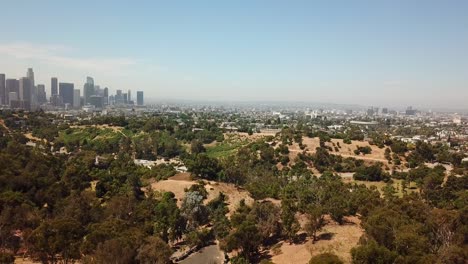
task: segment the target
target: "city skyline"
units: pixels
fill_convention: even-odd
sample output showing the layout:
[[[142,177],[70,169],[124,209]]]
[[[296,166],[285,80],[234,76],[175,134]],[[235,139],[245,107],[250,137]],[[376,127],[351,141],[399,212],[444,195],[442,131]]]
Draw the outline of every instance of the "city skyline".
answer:
[[[83,107],[89,108],[90,106],[94,110],[102,110],[108,106],[144,106],[143,101],[143,91],[137,91],[138,101],[132,100],[131,93],[131,89],[127,89],[127,93],[122,93],[122,90],[116,90],[116,95],[110,95],[108,87],[103,88],[99,85],[95,84],[93,77],[87,76],[82,89],[79,88],[73,83],[61,81],[58,77],[51,77],[49,93],[47,93],[46,84],[37,84],[33,68],[27,68],[26,77],[15,78],[0,72],[0,104],[2,108],[5,107],[15,109],[22,109],[30,111],[35,111],[40,109],[47,110],[52,110],[63,109],[68,110],[73,109],[77,110]],[[83,96],[80,95],[83,90]]]
[[[113,90],[143,90],[148,99],[171,99],[217,101],[310,101],[342,104],[377,105],[399,107],[410,105],[429,108],[467,108],[465,100],[468,96],[468,54],[465,48],[468,44],[468,3],[457,1],[438,2],[430,1],[408,3],[404,1],[385,2],[361,1],[336,5],[320,2],[295,1],[291,3],[271,2],[255,2],[222,3],[210,1],[186,4],[149,2],[133,5],[121,3],[93,3],[85,1],[70,4],[51,1],[23,4],[19,1],[4,3],[5,19],[16,22],[8,26],[0,37],[0,72],[20,78],[25,68],[33,67],[37,73],[36,82],[47,84],[50,77],[57,76],[80,87],[86,76],[92,76]],[[35,21],[34,25],[13,19],[20,12]]]

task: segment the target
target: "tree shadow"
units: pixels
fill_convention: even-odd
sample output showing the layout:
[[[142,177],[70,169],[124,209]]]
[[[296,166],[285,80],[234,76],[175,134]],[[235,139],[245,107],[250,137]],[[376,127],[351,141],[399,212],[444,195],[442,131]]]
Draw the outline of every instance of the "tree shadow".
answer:
[[[330,240],[334,237],[335,233],[329,232],[324,233],[320,234],[317,238],[317,241],[322,240]]]
[[[271,260],[273,256],[270,254],[269,250],[263,250],[259,252],[255,255],[255,257],[252,261],[255,263],[259,263],[263,260]]]
[[[292,241],[294,245],[295,244],[303,244],[307,242],[307,234],[305,233],[302,233],[298,234],[294,237]]]

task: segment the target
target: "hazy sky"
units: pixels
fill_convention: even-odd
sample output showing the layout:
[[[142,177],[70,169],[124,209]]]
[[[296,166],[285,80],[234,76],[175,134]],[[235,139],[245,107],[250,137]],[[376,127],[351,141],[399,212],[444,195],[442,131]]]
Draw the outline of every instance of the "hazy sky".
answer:
[[[73,82],[81,89],[87,75],[94,77],[96,83],[114,89],[144,90],[147,97],[157,98],[207,100],[268,100],[346,103],[381,106],[415,106],[468,108],[468,1],[392,0],[344,1],[271,1],[218,1],[62,1],[5,0],[0,3],[1,9],[0,38],[0,72],[6,73],[8,78],[18,78],[25,75],[28,67],[34,67],[37,83],[45,83],[50,90],[50,77],[57,76],[62,82]]]

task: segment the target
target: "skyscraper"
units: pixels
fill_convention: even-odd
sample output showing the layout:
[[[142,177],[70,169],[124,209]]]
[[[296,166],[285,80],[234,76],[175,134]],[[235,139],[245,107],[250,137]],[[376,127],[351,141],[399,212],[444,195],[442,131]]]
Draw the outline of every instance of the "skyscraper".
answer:
[[[45,89],[45,85],[41,84],[38,84],[37,87],[37,102],[40,104],[46,103],[47,101],[46,93]]]
[[[8,104],[10,108],[14,108],[13,107],[18,101],[18,93],[16,92],[9,92],[8,97]]]
[[[6,93],[5,91],[6,97],[6,104],[11,105],[10,101],[14,100],[16,101],[18,100],[19,90],[19,81],[16,79],[7,79],[6,82]],[[16,94],[15,98],[11,98],[9,97],[10,93],[14,93]]]
[[[109,90],[106,86],[104,89],[103,96],[104,105],[108,105],[109,103]]]
[[[139,106],[143,106],[144,104],[144,102],[143,91],[137,91],[137,105]]]
[[[63,104],[68,104],[73,107],[74,85],[73,83],[59,83],[59,94],[62,99]]]
[[[95,95],[95,92],[94,81],[92,77],[87,77],[86,82],[84,86],[84,98],[85,104],[89,104],[89,98],[93,95]]]
[[[132,99],[131,94],[131,90],[128,90],[127,96],[128,98],[127,97],[128,102],[129,104]]]
[[[5,78],[5,74],[0,74],[0,104],[7,104],[7,96]]]
[[[123,97],[122,90],[116,90],[116,94],[114,98],[115,99],[115,103],[116,105],[120,105],[124,103],[124,99]]]
[[[30,79],[31,83],[31,86],[34,86],[35,85],[34,80],[34,73],[32,68],[28,68],[27,74],[27,78]]]
[[[103,97],[98,95],[95,95],[91,96],[89,100],[89,104],[94,106],[96,108],[102,108],[103,106]]]
[[[74,89],[73,100],[73,108],[80,108],[81,104],[81,100],[80,91],[79,89]]]
[[[32,90],[32,86],[31,79],[27,77],[22,77],[19,81],[19,99],[21,102],[21,107],[27,110],[31,110]]]
[[[56,77],[52,77],[51,80],[51,97],[55,95],[58,95],[58,79]]]
[[[35,85],[35,81],[33,69],[32,68],[28,68],[27,75],[27,77],[30,81],[30,88],[31,88],[30,92],[29,109],[31,110],[35,110],[37,107],[37,89]]]

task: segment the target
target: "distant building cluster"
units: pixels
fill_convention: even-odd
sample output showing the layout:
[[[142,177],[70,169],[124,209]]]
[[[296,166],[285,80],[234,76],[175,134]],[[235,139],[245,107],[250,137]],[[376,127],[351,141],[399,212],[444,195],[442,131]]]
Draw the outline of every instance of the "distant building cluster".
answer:
[[[61,82],[55,77],[51,77],[50,90],[50,96],[47,98],[46,87],[44,84],[35,84],[34,73],[32,67],[27,70],[26,76],[19,79],[7,79],[5,74],[0,73],[0,103],[4,108],[19,109],[23,109],[29,111],[33,111],[44,108],[82,109],[102,109],[111,106],[144,106],[144,96],[143,91],[137,91],[136,96],[136,101],[133,99],[131,90],[124,92],[121,90],[116,90],[116,95],[110,95],[108,87],[102,88],[95,84],[93,77],[87,77],[83,89],[83,95],[81,95],[81,90],[75,87],[74,83]]]

